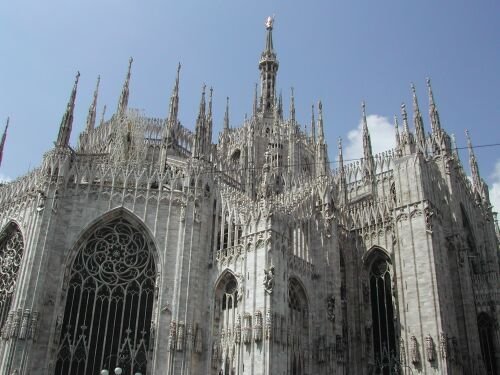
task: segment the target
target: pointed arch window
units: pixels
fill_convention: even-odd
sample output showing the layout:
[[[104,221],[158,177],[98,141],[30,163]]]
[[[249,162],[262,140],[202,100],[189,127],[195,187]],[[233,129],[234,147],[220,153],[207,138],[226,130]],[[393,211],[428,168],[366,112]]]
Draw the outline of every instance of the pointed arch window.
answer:
[[[495,321],[487,314],[483,312],[479,314],[478,319],[478,326],[481,350],[483,359],[484,365],[486,369],[486,374],[491,375],[497,374],[497,368],[495,354],[495,345],[494,332],[496,331],[495,326]]]
[[[308,305],[305,291],[300,282],[294,278],[290,278],[288,286],[288,319],[289,331],[293,336],[292,340],[293,344],[290,349],[289,357],[291,362],[289,365],[289,370],[291,374],[298,375],[302,375],[306,373],[306,365],[304,361],[307,360],[307,356],[305,355],[305,351],[309,344],[309,326]]]
[[[0,327],[4,325],[10,309],[16,285],[18,275],[24,251],[24,242],[21,232],[17,226],[12,223],[4,231],[0,239]]]
[[[396,336],[394,322],[394,307],[392,297],[392,283],[391,264],[388,258],[379,253],[375,255],[370,267],[369,277],[370,279],[370,290],[372,317],[373,347],[375,361],[379,363],[384,363],[390,360],[396,356],[398,349],[396,345]],[[383,374],[387,374],[391,373],[391,366],[382,368]]]
[[[238,312],[238,303],[242,296],[242,277],[237,277],[227,270],[218,283],[215,289],[213,331],[214,342],[213,343],[213,351],[218,354],[212,356],[212,368],[214,374],[231,375],[235,373],[237,365],[236,344],[241,341],[241,318]]]
[[[103,367],[109,369],[118,366],[123,369],[123,374],[146,373],[148,353],[152,345],[151,319],[152,315],[156,276],[152,245],[145,235],[132,224],[123,218],[118,218],[102,225],[92,231],[79,248],[71,269],[63,320],[58,322],[57,330],[61,330],[55,370],[55,375],[77,375],[98,374]]]

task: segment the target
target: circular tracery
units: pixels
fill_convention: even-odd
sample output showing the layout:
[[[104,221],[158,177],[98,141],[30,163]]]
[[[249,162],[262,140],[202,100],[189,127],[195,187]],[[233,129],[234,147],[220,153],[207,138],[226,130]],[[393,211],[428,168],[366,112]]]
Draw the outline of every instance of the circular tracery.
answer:
[[[77,375],[96,373],[104,366],[118,365],[128,373],[140,372],[145,373],[147,366],[147,353],[151,344],[151,323],[156,275],[152,249],[144,234],[128,221],[120,218],[104,224],[94,230],[80,246],[71,270],[64,317],[57,327],[61,332],[56,332],[60,340],[55,374],[61,375],[70,373]]]

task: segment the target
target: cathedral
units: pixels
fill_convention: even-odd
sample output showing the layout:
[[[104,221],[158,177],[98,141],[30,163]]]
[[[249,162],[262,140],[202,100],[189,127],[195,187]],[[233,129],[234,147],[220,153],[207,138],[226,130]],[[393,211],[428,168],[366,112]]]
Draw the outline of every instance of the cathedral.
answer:
[[[296,121],[293,91],[288,112],[276,87],[279,64],[273,41],[273,18],[267,18],[264,48],[258,61],[261,88],[255,88],[252,114],[238,127],[231,127],[227,103],[222,130],[213,144],[212,89],[203,88],[195,124],[187,127],[178,117],[180,74],[179,66],[166,118],[150,118],[128,106],[131,58],[116,111],[109,120],[97,119],[98,81],[77,146],[69,145],[79,77],[78,73],[52,149],[46,151],[40,166],[16,180],[0,185],[0,374],[28,375],[146,375],[299,375],[442,374],[491,375],[500,373],[500,315],[498,233],[486,183],[481,178],[472,143],[468,137],[471,178],[466,175],[453,140],[441,124],[431,85],[427,79],[430,132],[426,130],[414,86],[411,115],[403,104],[394,125],[395,149],[373,155],[364,106],[360,109],[363,127],[363,158],[345,165],[340,140],[335,165],[329,160],[321,101],[314,109],[308,132]],[[0,146],[0,156],[5,142],[5,133]]]

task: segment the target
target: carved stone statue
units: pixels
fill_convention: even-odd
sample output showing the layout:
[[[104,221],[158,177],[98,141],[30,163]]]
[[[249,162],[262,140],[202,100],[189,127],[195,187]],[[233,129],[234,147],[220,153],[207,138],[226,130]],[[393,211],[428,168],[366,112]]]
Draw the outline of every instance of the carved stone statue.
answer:
[[[274,280],[275,270],[274,266],[271,266],[268,271],[264,270],[265,277],[264,275],[264,278],[263,283],[265,291],[269,294],[272,294],[273,289],[274,285]]]

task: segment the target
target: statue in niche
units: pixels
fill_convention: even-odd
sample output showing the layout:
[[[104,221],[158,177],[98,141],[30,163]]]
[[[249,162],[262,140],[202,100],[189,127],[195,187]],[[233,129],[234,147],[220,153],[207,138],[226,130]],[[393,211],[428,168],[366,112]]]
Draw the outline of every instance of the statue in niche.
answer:
[[[268,271],[264,270],[264,278],[263,283],[266,293],[271,294],[272,294],[274,283],[275,270],[274,266],[271,266]]]

